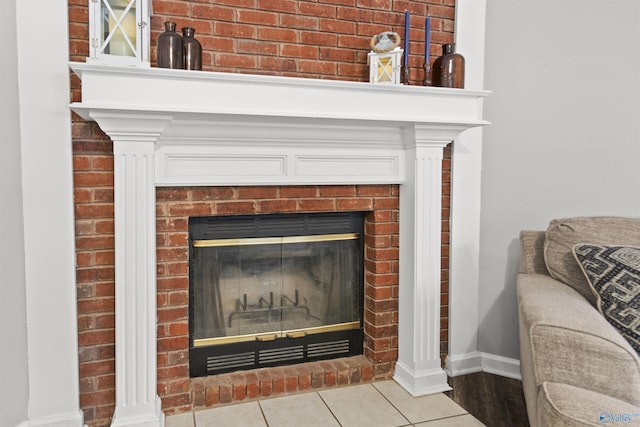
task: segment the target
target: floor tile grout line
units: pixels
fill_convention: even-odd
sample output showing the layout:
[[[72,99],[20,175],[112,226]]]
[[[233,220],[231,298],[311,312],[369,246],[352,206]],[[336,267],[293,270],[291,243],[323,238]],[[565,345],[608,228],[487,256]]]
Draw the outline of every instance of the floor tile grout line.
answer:
[[[327,408],[336,421],[340,427],[343,427],[342,423],[340,421],[330,406],[325,400],[319,392],[316,392],[323,403]]]
[[[267,418],[261,403],[259,398],[257,401],[259,409],[260,409],[262,416],[264,420],[265,424],[266,427],[269,427],[269,422]]]
[[[454,415],[442,417],[427,421],[425,421],[425,423],[429,423],[443,420],[448,419],[456,418],[459,417],[470,416],[474,418],[470,413],[466,413],[462,414]]]
[[[427,423],[452,418],[468,415],[471,415],[467,410],[463,408],[451,399],[458,406],[465,411],[464,413],[455,415],[447,416],[442,417],[429,420],[417,421],[418,424],[423,423]],[[384,393],[379,389],[375,386],[375,382],[370,384],[390,403],[409,423],[408,426],[415,426],[415,423],[408,419],[406,415],[390,401]],[[416,397],[411,396],[412,399]],[[446,394],[445,396],[450,399]]]
[[[317,395],[335,420],[340,427],[343,427],[342,422],[341,424],[339,420],[335,414],[327,403],[323,398],[320,393],[316,391],[317,392],[312,392]],[[261,412],[266,425],[266,427],[278,427],[276,426],[272,426],[270,425],[263,408],[262,407],[261,403],[262,399],[258,399],[257,402]],[[194,426],[197,427],[199,426],[195,426],[195,418],[194,420]]]
[[[402,411],[393,404],[388,397],[384,395],[381,390],[376,387],[374,383],[371,383],[371,387],[373,387],[392,407],[407,421],[409,426],[413,426],[413,425],[412,421],[408,419]]]

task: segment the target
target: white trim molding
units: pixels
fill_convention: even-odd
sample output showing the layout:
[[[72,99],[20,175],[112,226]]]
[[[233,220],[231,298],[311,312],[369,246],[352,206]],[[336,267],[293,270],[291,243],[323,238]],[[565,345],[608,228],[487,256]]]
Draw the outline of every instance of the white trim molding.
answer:
[[[521,380],[520,365],[520,361],[517,359],[510,358],[488,353],[481,353],[482,365],[482,370],[488,373],[514,379]]]
[[[25,312],[26,324],[4,325],[5,329],[15,327],[18,332],[25,326],[28,393],[25,393],[28,419],[23,424],[28,426],[79,427],[83,425],[83,413],[80,408],[80,396],[74,217],[73,171],[71,137],[71,114],[67,107],[70,91],[67,60],[69,56],[68,19],[68,2],[64,0],[24,0],[15,2],[15,18],[17,58],[6,61],[7,67],[17,67],[18,83],[16,104],[19,108],[19,143],[24,234]],[[15,387],[14,381],[3,377],[3,388]],[[0,411],[11,413],[15,408],[3,407]],[[42,49],[44,39],[48,48]],[[5,362],[0,349],[0,359]]]
[[[445,370],[449,376],[453,377],[475,373],[483,371],[482,366],[482,353],[476,351],[471,353],[456,355],[449,354],[445,360]]]
[[[156,387],[155,221],[154,196],[155,186],[208,185],[306,185],[401,184],[400,239],[399,355],[396,379],[415,396],[448,389],[446,373],[440,366],[439,344],[440,318],[441,176],[443,148],[466,129],[488,124],[481,116],[483,98],[488,92],[453,89],[375,85],[361,83],[160,69],[145,69],[74,63],[71,67],[82,79],[82,101],[70,107],[85,119],[96,121],[114,142],[115,166],[116,315],[116,408],[114,425],[162,426],[163,422]]]
[[[39,417],[33,417],[29,420],[16,427],[77,427],[86,426],[84,423],[84,416],[83,411],[79,410],[75,412],[65,413],[61,413]]]
[[[479,321],[478,306],[480,281],[479,276],[480,223],[481,215],[481,178],[483,128],[474,128],[460,135],[453,144],[451,177],[449,271],[449,344],[446,371],[452,376],[481,371],[478,337]],[[484,81],[484,52],[486,0],[456,0],[455,32],[456,50],[465,57],[465,87],[471,89],[482,88]]]
[[[480,372],[484,372],[514,379],[521,380],[520,363],[518,359],[509,358],[484,352],[475,352],[462,355],[448,355],[446,359],[446,364],[445,369],[448,375],[452,377],[476,373]]]

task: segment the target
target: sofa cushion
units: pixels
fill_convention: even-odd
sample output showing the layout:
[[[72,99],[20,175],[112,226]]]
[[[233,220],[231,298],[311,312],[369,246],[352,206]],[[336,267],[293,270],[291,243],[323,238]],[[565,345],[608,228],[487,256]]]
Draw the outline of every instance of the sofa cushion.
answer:
[[[589,243],[603,245],[627,245],[640,246],[640,219],[616,217],[578,217],[574,218],[555,219],[551,221],[546,231],[544,250],[544,258],[550,276],[567,284],[576,290],[595,306],[596,298],[573,255],[573,247],[579,243]]]
[[[531,274],[542,274],[549,275],[549,274],[544,261],[544,252],[543,252],[545,237],[545,231],[536,231],[522,230],[519,237],[521,254],[520,257],[520,273]]]
[[[565,384],[552,382],[544,382],[540,388],[538,396],[538,410],[537,425],[542,426],[566,427],[571,426],[599,426],[609,424],[616,425],[620,424],[627,425],[640,425],[640,408],[621,400],[592,391]]]
[[[574,247],[575,257],[590,285],[597,296],[596,306],[605,317],[622,335],[636,351],[640,353],[640,247],[622,246],[607,246],[587,244],[579,244]]]

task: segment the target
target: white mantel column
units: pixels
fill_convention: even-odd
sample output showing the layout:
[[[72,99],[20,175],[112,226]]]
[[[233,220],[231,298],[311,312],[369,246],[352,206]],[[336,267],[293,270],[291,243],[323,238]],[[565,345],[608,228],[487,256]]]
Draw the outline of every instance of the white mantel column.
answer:
[[[157,393],[157,350],[156,273],[156,225],[154,159],[155,143],[168,122],[168,118],[155,118],[135,117],[135,133],[118,131],[123,123],[117,115],[101,114],[94,117],[101,127],[112,138],[114,149],[115,268],[116,362],[116,406],[111,426],[160,427],[164,426],[164,415],[161,409],[161,401]]]
[[[449,376],[463,375],[482,371],[482,355],[478,350],[478,335],[479,267],[482,145],[482,128],[476,128],[466,132],[455,140],[452,153],[453,163],[452,168],[450,249],[449,260],[449,350],[446,361],[446,370]],[[456,0],[455,34],[456,50],[464,55],[466,63],[465,70],[465,87],[472,90],[482,88],[484,83],[484,64],[486,0]]]
[[[445,131],[441,138],[430,131],[428,138],[424,129],[417,126],[406,134],[406,181],[400,188],[400,255],[399,312],[399,352],[394,379],[414,396],[429,394],[449,390],[446,372],[441,368],[440,351],[441,225],[442,166],[443,149],[451,140]]]
[[[116,343],[116,405],[112,426],[161,426],[164,422],[161,403],[156,391],[156,276],[154,152],[155,141],[128,141],[114,140],[114,155],[115,187],[114,191],[115,219],[115,259]]]

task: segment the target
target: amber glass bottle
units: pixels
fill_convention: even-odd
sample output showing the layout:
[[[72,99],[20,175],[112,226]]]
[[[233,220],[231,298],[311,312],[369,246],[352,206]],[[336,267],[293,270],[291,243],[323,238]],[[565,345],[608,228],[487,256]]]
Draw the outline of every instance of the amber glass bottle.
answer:
[[[191,27],[182,27],[183,37],[183,68],[189,70],[202,70],[202,48],[200,43],[194,37],[195,29]]]
[[[463,56],[455,52],[455,43],[443,44],[443,55],[435,60],[433,68],[433,82],[434,86],[454,88],[464,88],[465,65],[465,61]]]
[[[165,22],[165,32],[159,35],[157,41],[157,67],[164,68],[179,69],[183,68],[183,60],[182,39],[180,35],[175,32],[176,26],[175,22]]]

